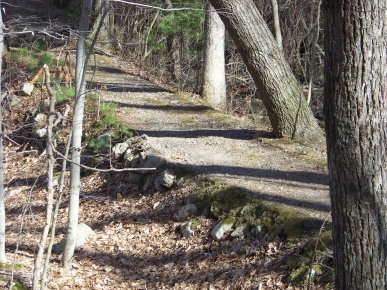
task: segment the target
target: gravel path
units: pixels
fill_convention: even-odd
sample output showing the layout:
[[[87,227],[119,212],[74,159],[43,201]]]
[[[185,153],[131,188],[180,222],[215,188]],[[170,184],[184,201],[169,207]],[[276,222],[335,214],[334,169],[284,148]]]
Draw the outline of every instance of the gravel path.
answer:
[[[309,160],[314,159],[324,160],[325,156],[324,144],[314,144],[307,146],[296,144],[286,144],[280,149],[273,146],[279,144],[265,128],[261,128],[245,119],[215,111],[205,102],[197,96],[185,94],[176,94],[154,85],[135,76],[127,64],[108,57],[98,57],[97,73],[93,78],[96,87],[105,88],[101,92],[102,100],[115,102],[119,105],[117,111],[123,122],[138,133],[148,135],[150,145],[171,163],[188,168],[198,173],[221,179],[230,184],[242,187],[257,197],[282,203],[316,219],[326,219],[330,209],[327,172],[325,166]]]

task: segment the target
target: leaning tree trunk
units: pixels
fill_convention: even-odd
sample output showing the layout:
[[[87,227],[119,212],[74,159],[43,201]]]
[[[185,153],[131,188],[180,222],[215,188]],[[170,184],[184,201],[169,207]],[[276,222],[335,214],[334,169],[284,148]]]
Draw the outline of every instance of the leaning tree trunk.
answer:
[[[300,140],[321,139],[322,135],[322,131],[319,127],[303,95],[301,88],[265,22],[252,0],[209,0],[218,12],[225,25],[227,30],[235,43],[256,85],[258,94],[262,99],[269,116],[273,130],[276,136]]]
[[[336,289],[387,289],[387,138],[387,1],[363,0],[359,1],[325,0],[325,111],[330,188],[332,211],[334,248],[335,284]]]
[[[225,27],[218,15],[211,4],[207,3],[205,7],[206,12],[205,31],[204,63],[203,72],[203,78],[202,95],[210,104],[219,109],[224,111],[227,107],[226,90],[225,61]]]

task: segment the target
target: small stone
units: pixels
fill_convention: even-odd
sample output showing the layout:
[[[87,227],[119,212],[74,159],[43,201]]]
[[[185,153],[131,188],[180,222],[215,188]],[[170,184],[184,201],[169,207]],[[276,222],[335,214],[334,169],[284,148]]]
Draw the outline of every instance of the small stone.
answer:
[[[34,85],[30,84],[32,83],[27,82],[25,83],[21,86],[21,87],[19,91],[19,94],[25,96],[29,96],[31,95],[34,88]]]
[[[237,238],[241,238],[246,235],[248,231],[248,227],[244,225],[238,227],[231,233],[231,237]]]
[[[187,222],[181,225],[181,229],[180,231],[183,237],[187,238],[191,238],[189,237],[193,236],[194,232],[192,229],[192,222],[190,221]]]
[[[167,188],[169,189],[174,185],[176,178],[176,177],[173,173],[168,170],[165,170],[159,175],[155,181],[155,186],[156,190],[164,190],[162,189]]]
[[[179,221],[186,221],[190,215],[194,214],[198,210],[196,206],[193,204],[189,204],[185,205],[179,209],[177,214],[176,219]]]
[[[43,129],[39,129],[35,131],[36,136],[40,138],[43,138],[47,133],[47,129],[45,128],[41,128]]]
[[[112,148],[112,152],[114,156],[115,159],[119,159],[127,150],[129,146],[127,143],[118,143]]]
[[[231,217],[228,217],[216,225],[214,229],[212,230],[211,234],[212,238],[216,241],[219,241],[224,235],[224,234],[232,228],[235,222],[235,218]]]

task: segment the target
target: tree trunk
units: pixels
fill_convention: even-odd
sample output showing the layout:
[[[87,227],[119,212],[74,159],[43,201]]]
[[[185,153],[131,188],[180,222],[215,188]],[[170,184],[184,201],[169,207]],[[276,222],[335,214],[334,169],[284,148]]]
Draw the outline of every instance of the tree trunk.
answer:
[[[387,7],[387,2],[368,0],[356,1],[326,0],[325,7],[325,112],[328,160],[330,180],[330,190],[332,209],[334,250],[335,282],[336,289],[387,289],[387,125]]]
[[[322,138],[322,131],[319,127],[315,118],[309,108],[300,86],[293,74],[290,68],[265,22],[252,0],[209,0],[218,12],[225,25],[227,30],[235,43],[242,57],[244,62],[255,82],[258,94],[262,99],[269,116],[274,133],[278,137],[284,137],[297,140],[309,140]]]
[[[167,35],[167,49],[169,56],[171,60],[168,64],[169,71],[172,73],[174,78],[179,81],[179,90],[181,90],[181,57],[180,48],[181,44],[179,43],[179,39],[175,33],[171,33]],[[173,5],[171,0],[165,0],[168,9],[172,9]],[[168,13],[174,13],[172,11]]]
[[[283,50],[282,39],[282,35],[280,26],[279,13],[278,4],[277,0],[271,0],[271,2],[273,13],[273,20],[274,26],[275,38],[279,47],[281,51]]]
[[[84,111],[85,89],[85,82],[84,77],[86,58],[86,41],[92,8],[92,0],[84,0],[83,3],[82,16],[79,31],[79,35],[77,43],[76,62],[75,90],[76,99],[72,124],[73,129],[72,146],[72,162],[70,170],[70,196],[68,218],[67,237],[64,251],[62,259],[63,266],[67,269],[71,269],[71,263],[75,248],[76,235],[78,222],[79,205],[80,183],[80,157]]]
[[[94,6],[95,6],[94,10],[95,18],[93,22],[91,32],[90,34],[90,38],[94,38],[96,35],[99,25],[100,27],[100,22],[103,21],[103,23],[99,31],[98,35],[98,39],[102,41],[103,44],[108,43],[109,43],[109,39],[111,35],[113,25],[112,20],[112,16],[105,17],[104,14],[108,13],[110,9],[110,0],[98,0],[96,1]],[[110,14],[113,15],[113,13]]]
[[[4,191],[4,176],[3,155],[3,141],[2,118],[2,108],[1,104],[2,100],[2,90],[0,90],[0,263],[6,263],[5,246],[5,214]],[[2,14],[0,12],[0,83],[1,85],[2,67],[2,58],[4,46],[4,34],[3,30],[4,26],[2,18]]]
[[[226,90],[225,63],[225,27],[215,10],[208,2],[205,7],[206,12],[205,31],[204,63],[203,72],[203,79],[202,96],[207,99],[210,104],[219,109],[225,111],[227,107]]]

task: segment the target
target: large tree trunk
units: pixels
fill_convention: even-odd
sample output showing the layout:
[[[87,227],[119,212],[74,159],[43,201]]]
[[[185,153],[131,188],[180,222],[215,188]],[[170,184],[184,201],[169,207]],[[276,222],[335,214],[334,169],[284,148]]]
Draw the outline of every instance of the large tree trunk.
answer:
[[[265,22],[252,0],[210,0],[211,4],[217,9],[220,16],[225,25],[227,30],[235,43],[256,85],[258,94],[262,99],[269,116],[273,130],[276,136],[299,140],[322,139],[322,131],[319,127],[308,105],[300,87],[283,55]]]
[[[360,1],[328,0],[325,3],[325,107],[328,159],[330,179],[330,189],[332,208],[335,272],[335,289],[387,289],[387,137],[387,1],[364,0]]]
[[[226,90],[225,61],[225,27],[218,15],[210,3],[207,3],[205,7],[206,12],[205,31],[204,65],[203,70],[203,79],[202,96],[207,99],[210,104],[219,109],[224,111],[227,107]]]

